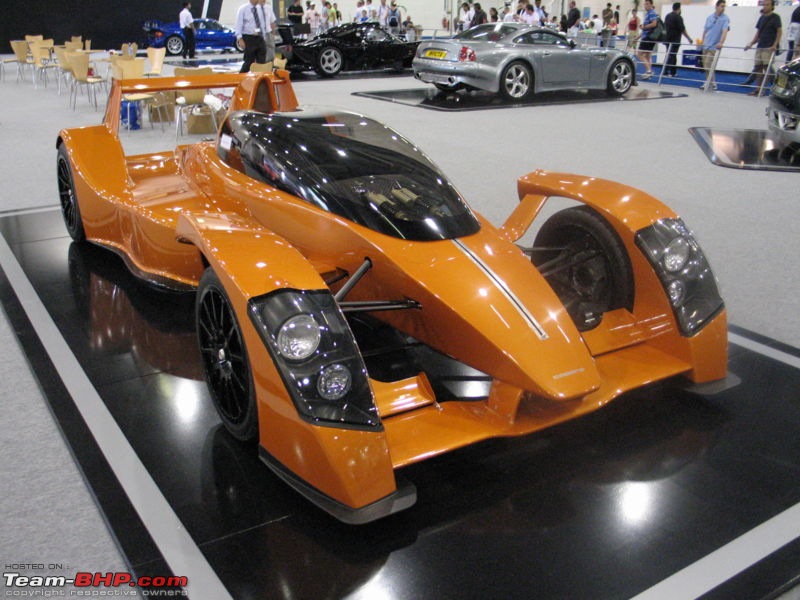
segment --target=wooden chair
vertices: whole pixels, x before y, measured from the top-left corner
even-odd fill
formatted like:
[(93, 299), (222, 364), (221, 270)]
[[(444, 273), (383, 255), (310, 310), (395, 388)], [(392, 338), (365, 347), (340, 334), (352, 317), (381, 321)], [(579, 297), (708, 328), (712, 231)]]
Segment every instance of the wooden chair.
[(88, 52), (88, 51), (92, 50), (91, 49), (92, 40), (88, 39), (83, 41), (83, 49)]
[(37, 87), (37, 80), (43, 80), (46, 88), (48, 80), (47, 75), (47, 71), (56, 69), (57, 65), (52, 57), (52, 40), (49, 40), (49, 45), (44, 41), (35, 41), (29, 42), (29, 46), (33, 63), (34, 75), (34, 86)]
[(25, 42), (29, 43), (35, 41), (40, 41), (44, 40), (44, 36), (42, 35), (25, 35), (24, 38)]
[[(205, 97), (208, 91), (204, 89), (194, 89), (190, 90), (178, 90), (176, 102), (178, 107), (176, 118), (176, 140), (183, 134), (183, 123), (184, 117), (190, 114), (200, 114), (209, 116), (216, 130), (219, 125), (214, 110), (205, 103)], [(188, 77), (213, 74), (213, 69), (210, 67), (198, 68), (190, 68), (176, 67), (174, 70), (174, 77)]]
[(59, 71), (58, 72), (58, 94), (61, 95), (62, 83), (66, 85), (72, 77), (72, 72), (67, 55), (67, 51), (65, 46), (54, 46), (54, 51)]
[(12, 40), (10, 43), (15, 56), (15, 61), (17, 64), (17, 82), (24, 78), (24, 68), (29, 65), (33, 70), (33, 62), (32, 58), (28, 56), (29, 47), (27, 42), (23, 40)]
[(155, 76), (160, 76), (161, 74), (166, 53), (166, 48), (161, 48), (147, 47), (147, 55), (150, 66), (149, 71), (145, 72), (144, 76), (148, 77)]
[(69, 40), (73, 43), (77, 43), (82, 45), (82, 36), (78, 35), (79, 36), (71, 36), (71, 40)]
[(274, 62), (270, 61), (266, 63), (252, 63), (250, 68), (250, 72), (272, 72), (274, 67)]
[(121, 54), (123, 55), (136, 56), (138, 49), (138, 43), (123, 43), (121, 46)]
[(82, 50), (82, 43), (78, 42), (66, 41), (64, 45), (66, 50), (69, 52), (79, 51)]
[(106, 82), (103, 78), (93, 75), (89, 76), (89, 54), (84, 52), (67, 52), (66, 55), (72, 70), (73, 78), (70, 99), (74, 111), (76, 107), (78, 88), (83, 85), (87, 90), (87, 96), (97, 110), (98, 105), (97, 101), (96, 90), (96, 85), (102, 85)]

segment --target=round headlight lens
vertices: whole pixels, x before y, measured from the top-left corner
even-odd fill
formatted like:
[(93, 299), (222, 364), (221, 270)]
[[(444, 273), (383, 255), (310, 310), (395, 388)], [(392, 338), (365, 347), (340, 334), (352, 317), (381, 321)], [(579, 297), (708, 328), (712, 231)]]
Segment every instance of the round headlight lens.
[(669, 283), (668, 288), (668, 295), (671, 302), (674, 306), (678, 305), (683, 301), (685, 294), (686, 290), (685, 285), (682, 280), (674, 280)]
[(662, 258), (662, 262), (666, 270), (673, 273), (682, 270), (688, 261), (691, 251), (691, 247), (688, 241), (682, 237), (678, 237), (671, 241), (666, 248)]
[(333, 364), (324, 368), (320, 374), (317, 383), (317, 389), (321, 397), (327, 400), (338, 400), (345, 396), (350, 389), (352, 381), (351, 373), (347, 367), (341, 364)]
[(288, 319), (281, 327), (278, 333), (277, 340), (278, 348), (283, 357), (292, 360), (303, 360), (312, 355), (318, 348), (321, 336), (320, 327), (312, 316), (305, 314), (301, 314)]

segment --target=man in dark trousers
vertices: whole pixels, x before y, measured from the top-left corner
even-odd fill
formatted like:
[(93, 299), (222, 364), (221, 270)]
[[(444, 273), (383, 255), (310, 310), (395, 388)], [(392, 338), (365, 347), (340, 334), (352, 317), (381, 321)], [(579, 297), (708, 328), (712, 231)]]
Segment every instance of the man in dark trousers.
[(265, 9), (264, 5), (258, 0), (250, 0), (238, 9), (235, 29), (237, 40), (242, 40), (244, 44), (244, 61), (240, 73), (249, 72), (252, 62), (263, 63), (267, 62), (267, 36), (272, 34), (274, 28), (275, 18), (271, 8)]
[(667, 55), (664, 72), (665, 76), (675, 77), (677, 74), (676, 61), (677, 53), (681, 40), (681, 36), (685, 36), (689, 43), (694, 42), (686, 30), (681, 14), (681, 5), (679, 1), (672, 4), (672, 11), (665, 18), (664, 24), (665, 28), (665, 41), (668, 47)]
[(182, 55), (184, 60), (188, 58), (192, 59), (195, 57), (196, 47), (195, 39), (194, 20), (190, 11), (191, 7), (190, 2), (184, 1), (182, 5), (182, 9), (179, 15), (179, 25), (183, 31), (184, 39), (184, 45)]

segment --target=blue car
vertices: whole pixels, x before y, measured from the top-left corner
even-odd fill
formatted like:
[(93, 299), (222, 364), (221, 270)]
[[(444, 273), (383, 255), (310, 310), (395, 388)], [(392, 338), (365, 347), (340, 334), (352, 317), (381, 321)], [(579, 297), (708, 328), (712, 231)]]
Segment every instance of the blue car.
[[(202, 51), (207, 50), (238, 51), (235, 32), (214, 19), (194, 19), (196, 43), (196, 51)], [(143, 26), (146, 36), (147, 45), (158, 48), (165, 47), (168, 55), (179, 55), (183, 53), (185, 42), (183, 31), (177, 22), (164, 24), (158, 21), (146, 21)]]

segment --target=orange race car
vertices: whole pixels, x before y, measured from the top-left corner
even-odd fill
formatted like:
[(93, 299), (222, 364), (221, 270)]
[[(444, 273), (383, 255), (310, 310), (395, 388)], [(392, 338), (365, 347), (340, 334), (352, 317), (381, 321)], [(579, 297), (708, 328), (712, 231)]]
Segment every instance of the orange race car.
[[(527, 434), (592, 411), (631, 389), (679, 375), (698, 385), (727, 377), (726, 311), (708, 262), (692, 234), (673, 211), (642, 191), (601, 179), (538, 170), (518, 179), (519, 204), (502, 227), (495, 227), (469, 208), (450, 182), (417, 147), (386, 126), (352, 112), (299, 108), (286, 71), (272, 73), (130, 80), (113, 84), (103, 124), (64, 130), (58, 135), (58, 186), (66, 227), (75, 241), (88, 240), (121, 254), (133, 273), (158, 286), (196, 290), (196, 328), (208, 388), (224, 425), (237, 439), (258, 441), (260, 456), (275, 473), (320, 507), (349, 524), (367, 522), (412, 506), (417, 495), (412, 484), (397, 482), (396, 469), (487, 438)], [(120, 101), (125, 94), (208, 88), (232, 88), (227, 114), (215, 139), (179, 146), (175, 150), (125, 156), (119, 139)], [(569, 198), (575, 205), (555, 213), (539, 228), (532, 248), (517, 246), (549, 198)]]

